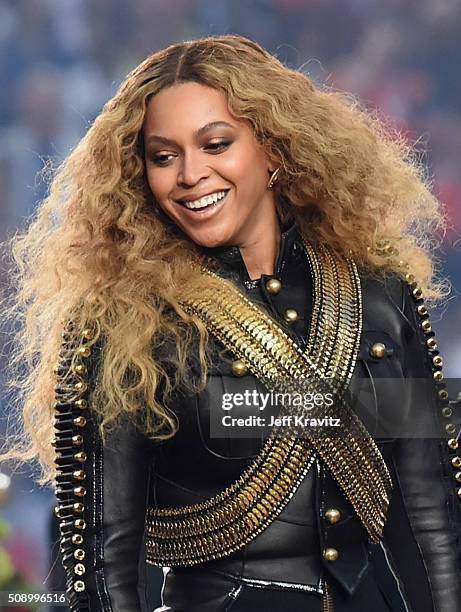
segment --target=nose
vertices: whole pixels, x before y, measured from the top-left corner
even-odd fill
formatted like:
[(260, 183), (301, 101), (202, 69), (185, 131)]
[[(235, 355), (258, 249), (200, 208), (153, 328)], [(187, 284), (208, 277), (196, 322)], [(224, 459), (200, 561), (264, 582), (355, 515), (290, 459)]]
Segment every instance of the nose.
[(210, 175), (210, 169), (206, 164), (200, 152), (191, 152), (184, 155), (178, 172), (177, 181), (180, 186), (195, 186), (201, 179), (206, 178)]

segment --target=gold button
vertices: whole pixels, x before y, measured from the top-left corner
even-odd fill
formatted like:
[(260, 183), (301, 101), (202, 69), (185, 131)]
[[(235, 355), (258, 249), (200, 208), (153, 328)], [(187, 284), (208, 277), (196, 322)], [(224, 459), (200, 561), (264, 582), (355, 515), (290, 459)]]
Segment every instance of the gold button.
[(334, 524), (340, 521), (341, 515), (340, 511), (335, 508), (329, 508), (325, 513), (325, 517), (330, 524)]
[(74, 454), (74, 459), (79, 462), (83, 463), (86, 462), (87, 458), (87, 456), (85, 452), (83, 451), (77, 452), (79, 453)]
[(456, 450), (458, 447), (458, 440), (454, 438), (450, 438), (447, 443), (449, 448), (453, 450)]
[(73, 478), (76, 480), (84, 480), (86, 477), (86, 475), (84, 471), (82, 470), (75, 470), (73, 473)]
[(371, 346), (370, 351), (371, 356), (378, 359), (382, 358), (387, 355), (387, 351), (386, 346), (382, 343), (381, 342), (377, 342)]
[(447, 406), (442, 409), (442, 415), (446, 418), (450, 418), (452, 415), (452, 410), (451, 408)]
[(82, 503), (78, 502), (77, 502), (73, 504), (73, 511), (76, 513), (80, 513), (84, 512), (84, 506)]
[(433, 377), (435, 381), (441, 381), (444, 377), (443, 372), (440, 370), (433, 372)]
[(72, 436), (72, 441), (74, 445), (79, 446), (83, 444), (83, 437), (79, 434)]
[(240, 377), (246, 375), (248, 371), (248, 369), (244, 362), (240, 360), (235, 360), (232, 364), (232, 373), (236, 376)]
[(431, 350), (435, 350), (437, 347), (438, 346), (435, 337), (431, 337), (433, 338), (429, 338), (426, 343), (428, 348)]
[(266, 282), (266, 290), (267, 290), (269, 294), (274, 295), (278, 294), (282, 288), (282, 284), (279, 279), (273, 278)]
[(325, 560), (329, 562), (333, 562), (337, 560), (339, 556), (339, 555), (338, 551), (334, 548), (326, 548), (323, 553), (323, 556)]
[(83, 530), (86, 528), (86, 524), (84, 520), (82, 519), (76, 519), (74, 522), (74, 526), (76, 529), (80, 529)]
[(461, 483), (461, 472), (457, 472), (455, 476), (455, 480), (459, 483)]
[(457, 456), (456, 456), (451, 459), (452, 466), (457, 469), (461, 468), (461, 457)]
[(73, 534), (72, 537), (72, 543), (76, 545), (81, 545), (83, 542), (83, 537), (80, 535), (82, 534)]
[(456, 426), (452, 423), (450, 423), (445, 426), (445, 428), (447, 433), (450, 434), (454, 434), (456, 431)]
[(438, 393), (439, 399), (444, 400), (448, 399), (449, 395), (447, 391), (444, 389), (442, 389), (438, 391)]
[(461, 499), (461, 489), (460, 487), (457, 491), (458, 498), (459, 496)]
[(79, 487), (75, 487), (73, 491), (75, 496), (80, 497), (84, 497), (86, 494), (86, 489), (82, 486), (77, 486)]
[(75, 367), (75, 372), (79, 375), (86, 375), (87, 373), (87, 368), (82, 364), (77, 364)]
[(433, 361), (434, 366), (438, 367), (442, 367), (443, 365), (443, 358), (439, 355), (435, 356), (434, 356), (432, 361)]
[(299, 316), (297, 311), (293, 309), (287, 309), (284, 316), (286, 321), (290, 323), (296, 322), (298, 320)]
[(80, 416), (73, 419), (73, 424), (78, 427), (84, 427), (86, 424), (86, 418), (82, 416)]

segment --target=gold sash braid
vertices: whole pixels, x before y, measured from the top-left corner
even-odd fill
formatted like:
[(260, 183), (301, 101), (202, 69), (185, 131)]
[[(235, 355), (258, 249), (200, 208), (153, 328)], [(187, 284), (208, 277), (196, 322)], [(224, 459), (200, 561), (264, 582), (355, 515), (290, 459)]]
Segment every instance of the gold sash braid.
[(308, 345), (305, 351), (284, 332), (274, 320), (244, 296), (236, 286), (207, 269), (202, 268), (203, 276), (215, 278), (214, 288), (205, 286), (198, 291), (186, 290), (180, 299), (186, 311), (200, 319), (225, 348), (241, 359), (252, 373), (270, 389), (288, 391), (312, 390), (313, 380), (322, 388), (334, 389), (336, 400), (328, 415), (341, 420), (342, 437), (323, 435), (298, 437), (280, 428), (274, 428), (258, 456), (236, 482), (214, 497), (201, 503), (178, 508), (147, 508), (147, 561), (153, 565), (186, 566), (225, 556), (243, 547), (265, 529), (287, 504), (317, 456), (323, 460), (351, 503), (373, 542), (378, 542), (382, 536), (392, 483), (385, 463), (376, 445), (363, 425), (343, 399), (356, 363), (362, 327), (362, 311), (360, 279), (354, 261), (336, 256), (328, 246), (314, 246), (305, 240), (304, 245), (313, 278), (314, 296)]

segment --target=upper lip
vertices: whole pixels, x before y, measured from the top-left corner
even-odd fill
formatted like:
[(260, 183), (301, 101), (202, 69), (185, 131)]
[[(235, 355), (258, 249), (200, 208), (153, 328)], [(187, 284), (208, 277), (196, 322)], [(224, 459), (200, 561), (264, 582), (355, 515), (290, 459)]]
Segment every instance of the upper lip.
[(216, 193), (229, 190), (229, 188), (225, 188), (227, 189), (218, 189), (212, 190), (202, 194), (191, 193), (186, 196), (179, 198), (176, 199), (177, 202), (191, 202), (213, 194)]

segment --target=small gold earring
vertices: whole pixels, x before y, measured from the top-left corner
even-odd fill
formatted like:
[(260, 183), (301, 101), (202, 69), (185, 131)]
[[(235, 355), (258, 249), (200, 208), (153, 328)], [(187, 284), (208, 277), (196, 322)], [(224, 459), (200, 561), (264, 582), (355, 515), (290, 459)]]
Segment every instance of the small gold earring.
[(267, 186), (268, 189), (271, 189), (277, 181), (278, 179), (278, 175), (281, 169), (281, 167), (278, 167), (272, 174), (268, 183)]

